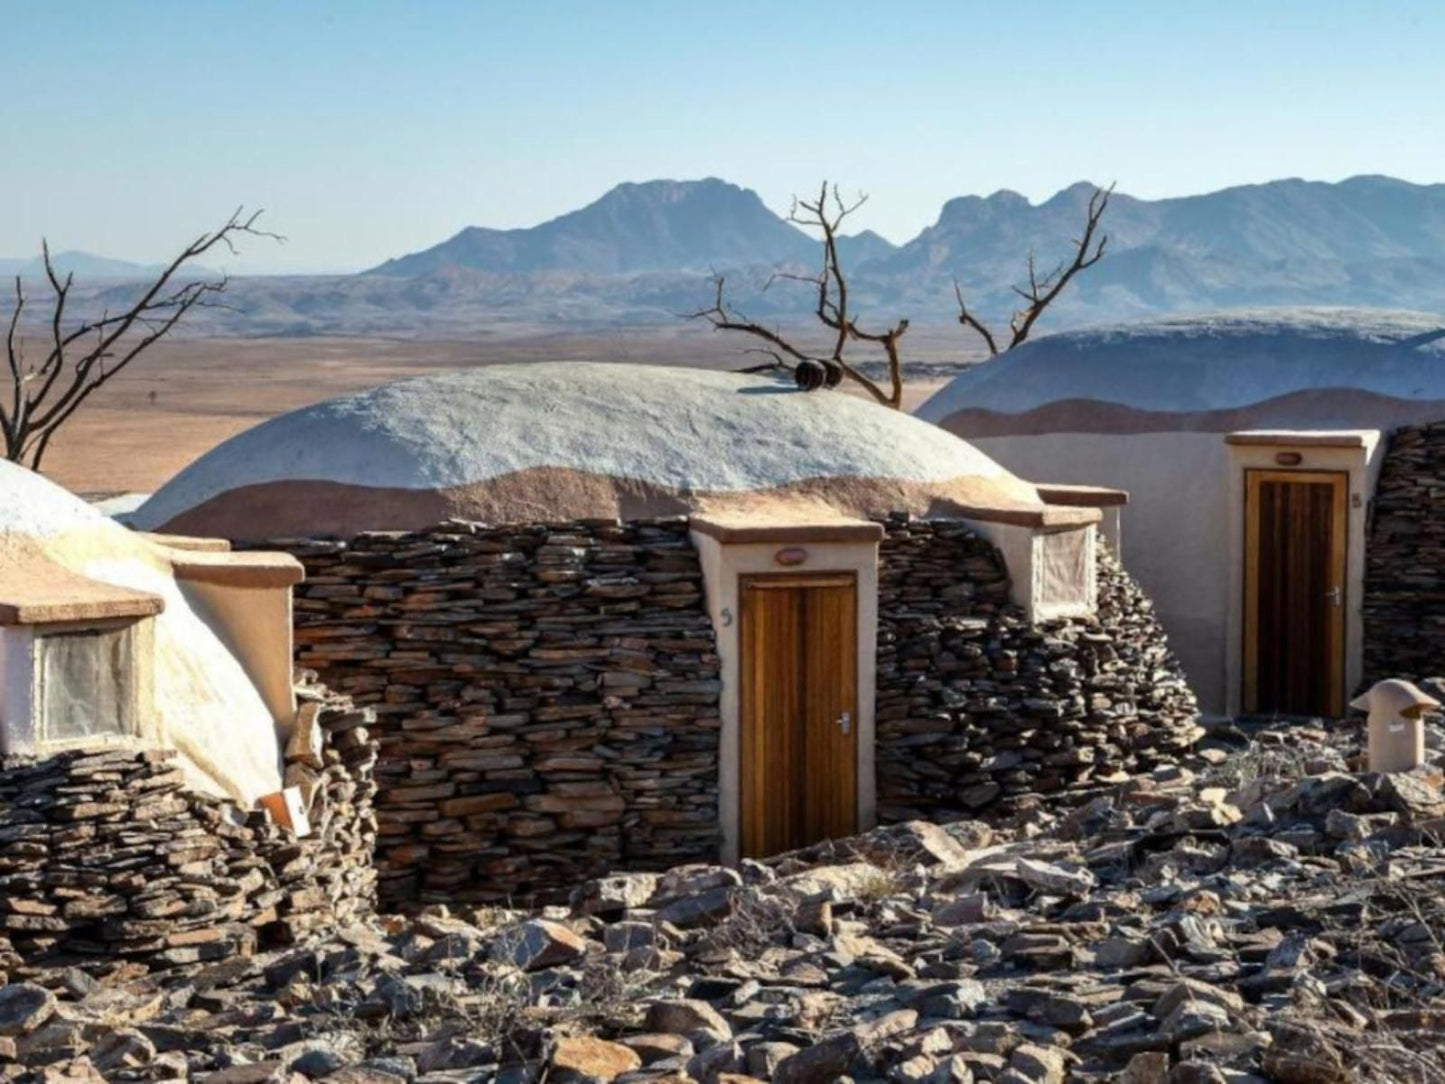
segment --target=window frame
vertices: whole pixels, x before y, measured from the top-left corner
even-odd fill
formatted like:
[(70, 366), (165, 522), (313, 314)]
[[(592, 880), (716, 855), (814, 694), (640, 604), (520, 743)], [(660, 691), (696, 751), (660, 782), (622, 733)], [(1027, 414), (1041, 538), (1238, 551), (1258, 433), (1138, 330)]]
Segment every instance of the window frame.
[[(142, 684), (148, 678), (141, 673), (143, 627), (148, 619), (125, 619), (81, 621), (38, 625), (32, 628), (30, 650), (31, 659), (30, 746), (40, 755), (86, 747), (110, 747), (130, 744), (139, 736), (141, 724)], [(115, 728), (81, 736), (53, 736), (49, 720), (45, 671), (47, 640), (81, 636), (103, 636), (119, 633), (122, 659), (116, 699), (120, 709)]]

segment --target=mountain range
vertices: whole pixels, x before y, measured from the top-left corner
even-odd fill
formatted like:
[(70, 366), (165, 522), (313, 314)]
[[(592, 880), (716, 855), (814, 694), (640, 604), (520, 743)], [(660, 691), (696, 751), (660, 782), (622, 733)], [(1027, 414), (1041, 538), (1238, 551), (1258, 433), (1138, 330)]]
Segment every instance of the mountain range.
[[(231, 334), (399, 334), (447, 336), (506, 326), (600, 326), (670, 321), (711, 301), (710, 275), (727, 272), (730, 298), (751, 315), (774, 320), (807, 319), (815, 298), (806, 284), (771, 281), (775, 269), (817, 270), (819, 241), (770, 210), (753, 190), (711, 179), (621, 184), (587, 206), (531, 228), (501, 230), (472, 225), (432, 247), (397, 257), (358, 275), (236, 279), (227, 297), (241, 312), (215, 310), (202, 330)], [(1419, 185), (1383, 176), (1362, 176), (1335, 183), (1289, 179), (1158, 201), (1115, 193), (1102, 225), (1111, 240), (1104, 260), (1077, 278), (1049, 315), (1051, 327), (1169, 312), (1246, 305), (1350, 304), (1445, 311), (1445, 184)], [(1036, 204), (1011, 191), (948, 200), (934, 223), (900, 246), (868, 231), (840, 239), (840, 255), (859, 307), (880, 319), (906, 315), (917, 322), (950, 320), (955, 315), (954, 282), (960, 283), (976, 310), (995, 319), (1006, 318), (1030, 251), (1044, 268), (1067, 256), (1094, 186), (1081, 181)], [(125, 287), (102, 288), (112, 304)]]
[[(142, 264), (99, 256), (81, 251), (67, 251), (53, 254), (52, 264), (59, 275), (73, 274), (78, 278), (132, 280), (155, 274), (162, 270), (162, 265)], [(44, 276), (45, 271), (43, 257), (36, 256), (27, 258), (0, 257), (0, 276), (12, 277), (18, 275), (28, 278)]]

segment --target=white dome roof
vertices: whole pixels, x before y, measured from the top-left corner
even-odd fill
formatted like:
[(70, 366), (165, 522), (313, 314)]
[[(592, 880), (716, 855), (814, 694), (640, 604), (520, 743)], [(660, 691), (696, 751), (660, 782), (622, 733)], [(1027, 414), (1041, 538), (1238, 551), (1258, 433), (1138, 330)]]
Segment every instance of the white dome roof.
[(32, 471), (5, 460), (0, 460), (0, 537), (13, 536), (40, 538), (79, 528), (102, 526), (124, 542), (128, 533), (77, 496)]
[[(960, 412), (1025, 413), (1051, 404), (1078, 401), (1121, 405), (1137, 411), (1188, 413), (1232, 410), (1304, 393), (1322, 391), (1363, 392), (1405, 402), (1445, 401), (1445, 317), (1416, 313), (1323, 308), (1246, 310), (1073, 331), (1046, 336), (963, 372), (926, 402), (917, 412), (920, 418), (940, 423)], [(1335, 422), (1343, 404), (1315, 401), (1312, 408), (1319, 424)]]
[[(460, 513), (494, 521), (675, 512), (709, 495), (772, 492), (806, 485), (825, 492), (833, 481), (848, 489), (861, 481), (927, 489), (968, 479), (1000, 501), (1037, 505), (1037, 494), (975, 448), (931, 425), (840, 391), (805, 392), (768, 377), (658, 366), (560, 362), (493, 366), (401, 382), (320, 403), (270, 420), (218, 446), (179, 474), (130, 517), (137, 526), (239, 537), (345, 533), (356, 528), (402, 529)], [(276, 486), (287, 487), (289, 507), (281, 508)], [(445, 500), (420, 502), (417, 494), (441, 494)]]

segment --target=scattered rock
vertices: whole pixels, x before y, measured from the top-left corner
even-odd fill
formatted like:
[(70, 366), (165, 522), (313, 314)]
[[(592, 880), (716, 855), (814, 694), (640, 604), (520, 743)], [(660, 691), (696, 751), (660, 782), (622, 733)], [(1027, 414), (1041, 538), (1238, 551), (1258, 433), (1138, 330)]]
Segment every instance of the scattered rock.
[(585, 1036), (567, 1036), (558, 1040), (552, 1056), (549, 1079), (561, 1084), (608, 1084), (622, 1074), (641, 1067), (642, 1059), (635, 1050), (621, 1044)]

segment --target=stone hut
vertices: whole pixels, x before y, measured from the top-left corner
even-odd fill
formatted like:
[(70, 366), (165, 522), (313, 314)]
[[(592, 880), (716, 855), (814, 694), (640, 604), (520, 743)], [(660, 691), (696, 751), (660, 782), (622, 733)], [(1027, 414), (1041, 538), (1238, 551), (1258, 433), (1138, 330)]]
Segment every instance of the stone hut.
[(33, 472), (0, 462), (0, 900), (0, 972), (19, 976), (72, 963), (91, 971), (172, 966), (249, 953), (260, 940), (285, 943), (368, 910), (375, 901), (373, 779), (376, 746), (365, 729), (371, 715), (313, 684), (293, 681), (290, 591), (303, 572), (296, 559), (278, 553), (231, 553), (224, 542), (134, 534)]
[(1445, 656), (1445, 529), (1438, 502), (1445, 487), (1445, 323), (1439, 316), (1347, 309), (1242, 311), (1048, 335), (961, 374), (920, 408), (919, 416), (961, 436), (1013, 471), (1080, 483), (1103, 479), (1128, 489), (1132, 499), (1122, 514), (1129, 567), (1149, 593), (1205, 711), (1341, 717), (1350, 691), (1378, 678), (1435, 674)]
[(1084, 788), (1151, 764), (1193, 737), (1193, 702), (1143, 596), (1107, 553), (1120, 491), (1029, 484), (951, 433), (838, 391), (803, 392), (769, 378), (656, 366), (550, 363), (491, 367), (395, 384), (277, 417), (211, 451), (157, 492), (133, 517), (143, 529), (202, 533), (296, 555), (308, 570), (294, 604), (297, 661), (378, 714), (378, 865), (382, 897), (394, 901), (483, 900), (554, 891), (604, 871), (768, 854), (906, 816), (954, 817), (1016, 807), (1042, 793)]

